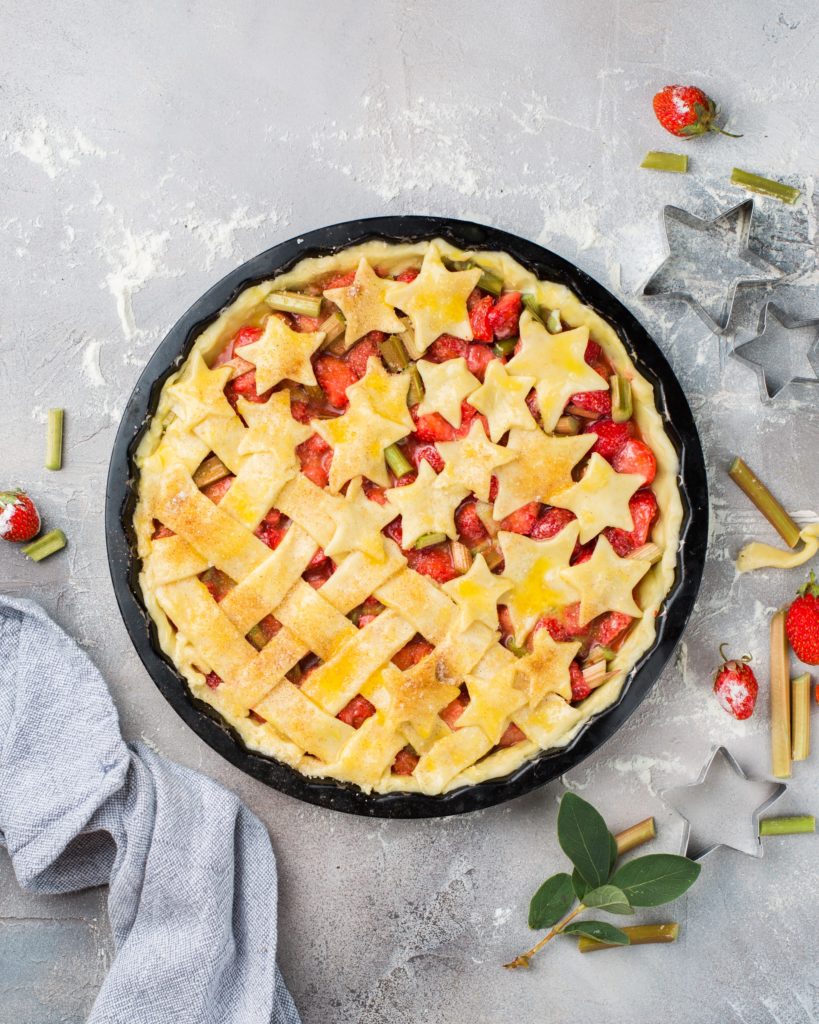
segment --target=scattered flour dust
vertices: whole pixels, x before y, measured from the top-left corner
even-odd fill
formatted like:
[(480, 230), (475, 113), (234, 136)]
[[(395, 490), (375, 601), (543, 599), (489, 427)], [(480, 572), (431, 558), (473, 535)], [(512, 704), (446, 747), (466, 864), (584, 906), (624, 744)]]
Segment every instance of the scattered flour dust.
[(205, 267), (210, 270), (218, 259), (228, 259), (236, 256), (236, 232), (257, 229), (267, 222), (272, 222), (274, 226), (278, 218), (275, 212), (250, 215), (247, 206), (237, 206), (226, 219), (188, 218), (187, 223), (194, 236), (201, 242), (205, 250)]
[(84, 378), (92, 387), (107, 387), (107, 382), (101, 370), (100, 361), (100, 352), (101, 342), (97, 340), (91, 340), (85, 347), (83, 351), (81, 365)]
[[(120, 219), (118, 229), (120, 234), (117, 243), (100, 246), (102, 254), (112, 269), (105, 278), (105, 285), (115, 300), (117, 312), (123, 333), (127, 340), (133, 340), (139, 333), (134, 316), (133, 295), (153, 278), (170, 275), (162, 260), (170, 238), (169, 231), (153, 232), (137, 232), (126, 226)], [(113, 209), (109, 207), (109, 212), (114, 213)]]
[(507, 924), (512, 914), (512, 907), (497, 907), (494, 912), (492, 923), (493, 929), (498, 930)]
[(36, 117), (30, 127), (15, 134), (8, 135), (11, 151), (24, 157), (40, 168), (50, 179), (54, 179), (68, 167), (78, 165), (81, 157), (88, 156), (104, 159), (108, 154), (92, 142), (77, 128), (66, 131), (49, 125), (43, 116)]

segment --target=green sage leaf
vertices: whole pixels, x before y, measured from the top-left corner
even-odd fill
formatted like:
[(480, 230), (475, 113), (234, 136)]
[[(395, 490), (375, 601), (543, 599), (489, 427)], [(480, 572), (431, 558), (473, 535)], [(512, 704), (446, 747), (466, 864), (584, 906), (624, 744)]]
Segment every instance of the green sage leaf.
[(575, 901), (575, 894), (570, 877), (566, 872), (556, 874), (545, 881), (536, 892), (530, 904), (528, 922), (531, 929), (542, 929), (551, 927), (568, 913)]
[(561, 930), (561, 934), (575, 934), (584, 936), (597, 941), (615, 945), (630, 945), (629, 936), (621, 930), (606, 922), (596, 921), (577, 921), (571, 923)]
[(571, 878), (573, 888), (578, 899), (582, 901), (586, 892), (589, 890), (589, 887), (577, 870), (578, 869), (574, 869)]
[(563, 794), (559, 810), (557, 826), (559, 845), (572, 862), (583, 879), (590, 887), (595, 888), (605, 883), (609, 879), (611, 852), (611, 835), (602, 817), (594, 807), (572, 792)]
[(660, 905), (672, 901), (684, 893), (696, 880), (701, 870), (700, 865), (682, 856), (667, 854), (655, 854), (634, 859), (621, 866), (611, 879), (611, 884), (621, 889), (632, 906), (647, 907)]
[(587, 892), (581, 900), (588, 907), (614, 914), (630, 915), (634, 913), (624, 892), (614, 885), (607, 884)]
[(610, 832), (610, 856), (609, 875), (613, 872), (617, 860), (618, 854), (617, 842), (614, 836)]

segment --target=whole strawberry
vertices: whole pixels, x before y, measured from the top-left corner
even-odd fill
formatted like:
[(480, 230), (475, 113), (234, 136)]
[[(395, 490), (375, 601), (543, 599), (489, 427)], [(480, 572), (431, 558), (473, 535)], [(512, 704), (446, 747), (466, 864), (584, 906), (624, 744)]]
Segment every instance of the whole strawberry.
[(758, 693), (758, 683), (754, 674), (748, 663), (750, 656), (745, 656), (741, 659), (726, 659), (721, 647), (720, 653), (724, 660), (716, 674), (713, 689), (722, 708), (739, 720), (748, 719), (753, 713)]
[(21, 490), (18, 489), (0, 493), (0, 538), (12, 541), (29, 541), (40, 531), (40, 516), (30, 497)]
[(735, 138), (742, 137), (726, 131), (714, 123), (717, 115), (717, 107), (713, 100), (697, 87), (682, 85), (667, 85), (653, 97), (653, 105), (658, 121), (671, 134), (683, 139), (688, 139), (711, 132), (717, 132)]
[(819, 589), (817, 585), (814, 572), (810, 572), (810, 579), (799, 589), (798, 595), (789, 607), (786, 618), (786, 633), (791, 646), (797, 657), (806, 664), (815, 665), (819, 664)]

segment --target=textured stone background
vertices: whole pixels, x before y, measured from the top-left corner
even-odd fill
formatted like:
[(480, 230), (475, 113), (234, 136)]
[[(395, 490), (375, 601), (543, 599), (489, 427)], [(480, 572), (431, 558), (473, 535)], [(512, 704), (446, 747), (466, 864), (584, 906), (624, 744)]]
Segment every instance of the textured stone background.
[[(67, 552), (35, 566), (9, 547), (0, 551), (2, 588), (36, 598), (82, 643), (110, 681), (126, 733), (234, 788), (268, 824), (280, 863), (280, 963), (306, 1022), (551, 1022), (598, 1017), (617, 1023), (810, 1022), (819, 1015), (819, 981), (812, 944), (818, 908), (816, 838), (770, 841), (760, 862), (723, 850), (711, 856), (691, 897), (646, 919), (677, 918), (683, 926), (680, 944), (583, 957), (559, 942), (527, 973), (505, 973), (499, 965), (530, 942), (525, 912), (532, 889), (560, 862), (553, 835), (558, 783), (506, 806), (446, 822), (372, 822), (304, 806), (247, 778), (205, 747), (164, 702), (133, 652), (115, 605), (104, 554), (103, 511), (107, 459), (121, 410), (144, 363), (169, 326), (209, 285), (242, 260), (285, 238), (332, 221), (384, 213), (437, 213), (485, 221), (540, 241), (577, 263), (623, 298), (652, 330), (684, 385), (700, 428), (709, 466), (713, 520), (710, 553), (698, 608), (674, 663), (627, 727), (565, 781), (599, 805), (615, 828), (654, 812), (661, 826), (661, 848), (677, 849), (682, 823), (662, 805), (657, 791), (695, 777), (713, 744), (724, 741), (747, 769), (763, 774), (768, 766), (767, 700), (749, 723), (735, 723), (716, 706), (708, 684), (720, 640), (754, 654), (766, 690), (766, 618), (798, 582), (787, 572), (736, 577), (731, 560), (744, 537), (773, 535), (725, 476), (729, 456), (742, 452), (804, 520), (819, 512), (819, 427), (807, 388), (762, 408), (753, 371), (725, 357), (727, 349), (680, 303), (638, 301), (634, 294), (664, 254), (657, 213), (665, 202), (711, 217), (744, 197), (726, 183), (733, 164), (799, 183), (805, 198), (793, 209), (760, 200), (759, 248), (793, 274), (777, 296), (794, 313), (818, 316), (814, 195), (819, 14), (806, 0), (731, 0), (722, 4), (593, 0), (514, 3), (348, 0), (331, 4), (49, 4), (36, 0), (0, 10), (3, 184), (0, 196), (0, 357), (2, 480), (32, 489), (50, 526), (63, 525), (71, 540)], [(0, 861), (0, 1020), (48, 1024), (83, 1020), (110, 958), (104, 892), (40, 901), (20, 893), (6, 859)], [(721, 101), (744, 138), (690, 142), (691, 173), (684, 177), (640, 171), (639, 160), (648, 148), (681, 149), (653, 121), (650, 97), (665, 82), (695, 80)], [(58, 476), (42, 470), (44, 410), (56, 404), (67, 408), (66, 467)], [(781, 812), (817, 811), (815, 758), (796, 772)], [(756, 291), (743, 311), (751, 324), (764, 294)]]

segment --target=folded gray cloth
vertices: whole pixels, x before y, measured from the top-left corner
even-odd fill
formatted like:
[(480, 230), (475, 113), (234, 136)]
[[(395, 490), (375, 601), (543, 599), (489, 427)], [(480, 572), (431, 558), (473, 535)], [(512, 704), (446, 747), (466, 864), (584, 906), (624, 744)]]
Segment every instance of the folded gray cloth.
[(276, 965), (277, 897), (275, 860), (267, 832), (259, 820), (232, 794), (202, 775), (168, 761), (141, 744), (129, 748), (121, 738), (116, 711), (104, 681), (87, 656), (32, 602), (0, 596), (0, 837), (8, 848), (19, 883), (33, 893), (57, 894), (109, 883), (108, 909), (117, 953), (88, 1020), (94, 1024), (203, 1024), (299, 1024), (299, 1016)]

